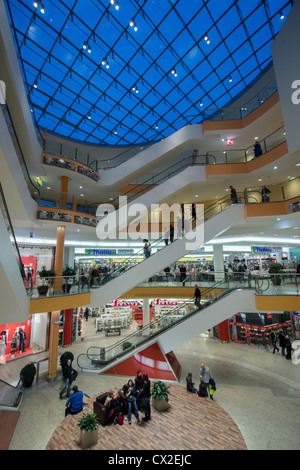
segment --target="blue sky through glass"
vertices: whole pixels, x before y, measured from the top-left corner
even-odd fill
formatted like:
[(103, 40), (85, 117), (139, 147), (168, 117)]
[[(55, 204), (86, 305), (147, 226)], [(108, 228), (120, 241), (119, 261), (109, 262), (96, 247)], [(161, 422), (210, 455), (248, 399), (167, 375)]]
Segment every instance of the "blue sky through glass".
[[(162, 139), (185, 125), (201, 122), (203, 117), (202, 113), (210, 114), (216, 109), (224, 107), (243, 91), (254, 79), (260, 75), (271, 60), (271, 45), (291, 8), (291, 1), (281, 0), (211, 0), (112, 0), (42, 0), (36, 8), (31, 0), (5, 0), (13, 34), (17, 45), (30, 106), (38, 126), (67, 137), (90, 143), (109, 145), (123, 145), (147, 143)], [(41, 12), (42, 2), (46, 12)], [(281, 11), (285, 18), (281, 19)]]

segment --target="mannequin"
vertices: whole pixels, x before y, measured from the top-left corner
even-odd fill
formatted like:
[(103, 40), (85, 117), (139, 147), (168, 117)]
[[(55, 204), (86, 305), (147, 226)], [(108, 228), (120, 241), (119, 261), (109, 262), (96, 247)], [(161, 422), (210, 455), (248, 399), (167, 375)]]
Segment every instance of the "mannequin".
[(17, 347), (18, 341), (18, 336), (19, 338), (18, 331), (16, 330), (13, 335), (11, 343), (11, 357), (15, 357), (15, 352)]
[(7, 345), (6, 331), (2, 331), (0, 334), (0, 355), (1, 359), (5, 359), (6, 353), (6, 343)]
[(25, 345), (26, 335), (24, 330), (22, 329), (20, 329), (19, 332), (19, 350), (21, 355), (24, 351), (25, 353)]

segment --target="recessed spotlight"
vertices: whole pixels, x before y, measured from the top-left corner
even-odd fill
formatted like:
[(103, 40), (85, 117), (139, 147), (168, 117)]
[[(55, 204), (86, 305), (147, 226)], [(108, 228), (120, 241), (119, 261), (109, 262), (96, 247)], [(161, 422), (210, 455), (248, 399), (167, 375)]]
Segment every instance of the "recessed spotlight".
[(278, 169), (278, 167), (276, 166), (274, 166), (274, 170)]
[(85, 194), (80, 194), (81, 197), (85, 196), (83, 195)]
[(84, 187), (80, 186), (78, 187), (81, 189)]
[(196, 195), (194, 196), (197, 198), (200, 196)]
[(263, 179), (258, 179), (259, 182), (263, 181), (261, 180)]
[(278, 218), (275, 220), (279, 221), (282, 219)]

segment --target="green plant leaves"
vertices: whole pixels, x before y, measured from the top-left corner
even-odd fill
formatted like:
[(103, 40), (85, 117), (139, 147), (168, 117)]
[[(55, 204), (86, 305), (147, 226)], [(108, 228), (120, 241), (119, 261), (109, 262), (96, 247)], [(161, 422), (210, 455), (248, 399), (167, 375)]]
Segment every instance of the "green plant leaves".
[(81, 430), (87, 431), (91, 431), (96, 430), (99, 426), (99, 421), (97, 416), (94, 412), (93, 414), (83, 413), (82, 417), (79, 419), (77, 425), (80, 429)]
[(165, 385), (163, 382), (159, 381), (153, 384), (151, 393), (152, 397), (158, 400), (165, 400), (167, 403), (169, 400), (169, 396), (168, 396), (170, 392), (169, 391), (170, 387)]

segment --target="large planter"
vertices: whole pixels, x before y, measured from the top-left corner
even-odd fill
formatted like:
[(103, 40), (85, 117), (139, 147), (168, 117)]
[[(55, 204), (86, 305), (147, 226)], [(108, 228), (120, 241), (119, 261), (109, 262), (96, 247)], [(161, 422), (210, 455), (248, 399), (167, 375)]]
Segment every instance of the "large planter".
[(163, 399), (159, 399), (161, 400), (152, 397), (152, 405), (155, 410), (159, 412), (163, 412), (168, 410), (169, 406), (169, 403)]
[(22, 385), (24, 388), (28, 388), (31, 387), (34, 380), (34, 377), (30, 378), (22, 378), (21, 376)]
[(48, 291), (49, 287), (48, 285), (42, 285), (37, 287), (39, 295), (42, 296), (46, 296)]
[(98, 440), (98, 429), (94, 429), (96, 430), (88, 431), (84, 430), (80, 430), (80, 444), (82, 449), (86, 449), (92, 446), (97, 444)]

